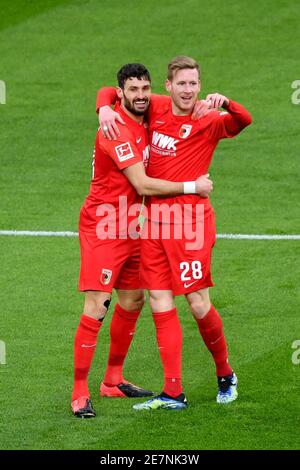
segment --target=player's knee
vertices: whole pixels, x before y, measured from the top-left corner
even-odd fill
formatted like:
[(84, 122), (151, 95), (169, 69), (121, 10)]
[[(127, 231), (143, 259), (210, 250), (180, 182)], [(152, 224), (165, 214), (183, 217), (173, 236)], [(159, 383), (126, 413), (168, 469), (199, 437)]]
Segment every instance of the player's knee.
[(208, 312), (210, 308), (210, 303), (209, 299), (204, 299), (200, 297), (199, 298), (195, 300), (191, 300), (189, 303), (191, 312), (195, 318), (203, 318)]
[(174, 301), (172, 295), (164, 295), (162, 292), (157, 294), (156, 292), (151, 292), (150, 290), (149, 299), (150, 307), (153, 313), (154, 312), (163, 312), (171, 310), (174, 306)]
[(145, 302), (145, 298), (143, 294), (142, 296), (135, 298), (122, 300), (122, 303), (120, 302), (121, 307), (126, 310), (130, 312), (133, 312), (142, 310), (143, 307)]
[(108, 310), (111, 301), (111, 297), (109, 294), (105, 295), (102, 294), (104, 293), (94, 293), (90, 295), (87, 295), (86, 297), (84, 309), (84, 313), (87, 315), (97, 319), (100, 320), (104, 318)]
[(144, 305), (145, 301), (145, 293), (143, 289), (135, 289), (137, 290), (127, 291), (119, 290), (117, 291), (118, 297), (118, 304), (125, 310), (129, 312), (132, 312), (141, 311)]

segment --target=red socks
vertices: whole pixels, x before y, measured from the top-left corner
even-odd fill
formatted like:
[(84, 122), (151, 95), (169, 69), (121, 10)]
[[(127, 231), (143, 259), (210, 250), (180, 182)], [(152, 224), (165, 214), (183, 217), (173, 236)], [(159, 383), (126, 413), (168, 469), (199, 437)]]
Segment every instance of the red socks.
[(164, 386), (163, 391), (169, 395), (175, 397), (182, 393), (181, 374), (182, 344), (182, 332), (176, 308), (165, 312), (161, 312), (153, 313), (153, 317), (155, 324), (157, 341), (164, 372)]
[(82, 396), (90, 397), (87, 380), (89, 371), (96, 347), (98, 333), (101, 327), (102, 322), (84, 314), (80, 317), (80, 322), (76, 332), (74, 346), (74, 387), (72, 395), (72, 401), (77, 399)]
[(226, 342), (223, 330), (222, 320), (220, 316), (212, 305), (210, 309), (203, 319), (196, 319), (200, 333), (207, 347), (211, 353), (215, 362), (216, 368), (216, 373), (218, 377), (226, 376), (232, 374), (232, 370), (228, 362), (228, 355)]
[(118, 304), (116, 304), (110, 327), (110, 348), (107, 367), (104, 379), (105, 385), (110, 386), (116, 385), (124, 381), (122, 373), (124, 362), (132, 340), (135, 332), (135, 327), (140, 311), (130, 312), (125, 310)]
[[(164, 386), (163, 391), (170, 396), (175, 397), (182, 393), (181, 375), (182, 333), (176, 307), (166, 312), (158, 312), (153, 314), (156, 330), (157, 341), (164, 372)], [(123, 309), (117, 303), (112, 319), (110, 329), (111, 339), (107, 370), (104, 379), (105, 385), (117, 385), (123, 381), (122, 370), (127, 353), (134, 335), (136, 322), (140, 312), (129, 312)], [(75, 400), (82, 396), (90, 397), (87, 381), (89, 371), (96, 347), (98, 333), (103, 323), (83, 314), (76, 332), (74, 347), (74, 388), (71, 400)], [(217, 311), (212, 307), (203, 319), (196, 319), (200, 333), (215, 362), (217, 377), (226, 376), (232, 374), (232, 370), (228, 362), (228, 355), (225, 337), (223, 331), (222, 321)]]

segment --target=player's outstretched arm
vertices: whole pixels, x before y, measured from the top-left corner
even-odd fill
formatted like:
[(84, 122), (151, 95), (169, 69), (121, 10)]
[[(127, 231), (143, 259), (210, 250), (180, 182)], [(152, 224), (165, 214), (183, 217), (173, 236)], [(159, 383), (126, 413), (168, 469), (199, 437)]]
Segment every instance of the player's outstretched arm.
[(139, 195), (144, 195), (171, 196), (183, 194), (197, 194), (205, 198), (209, 195), (213, 188), (212, 182), (209, 178), (209, 174), (200, 176), (196, 181), (184, 182), (175, 182), (148, 177), (145, 173), (144, 166), (142, 162), (130, 166), (123, 170), (125, 175), (136, 190)]

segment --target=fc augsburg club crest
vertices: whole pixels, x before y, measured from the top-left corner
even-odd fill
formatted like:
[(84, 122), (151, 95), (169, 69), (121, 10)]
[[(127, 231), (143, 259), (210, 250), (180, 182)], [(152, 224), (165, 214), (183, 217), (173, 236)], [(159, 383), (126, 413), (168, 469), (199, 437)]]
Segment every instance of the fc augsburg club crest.
[(190, 134), (192, 129), (192, 125), (184, 124), (183, 124), (180, 129), (179, 132), (179, 137), (182, 138), (187, 138)]
[(110, 284), (108, 283), (110, 282), (112, 275), (112, 271), (108, 269), (102, 269), (102, 271), (100, 277), (100, 282), (104, 285)]

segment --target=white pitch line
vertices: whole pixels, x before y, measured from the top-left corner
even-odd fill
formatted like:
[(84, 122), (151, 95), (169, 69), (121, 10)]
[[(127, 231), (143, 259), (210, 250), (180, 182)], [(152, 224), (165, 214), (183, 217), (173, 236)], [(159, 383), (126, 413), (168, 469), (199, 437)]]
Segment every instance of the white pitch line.
[(260, 240), (300, 240), (300, 236), (299, 234), (287, 235), (282, 235), (254, 234), (219, 234), (218, 233), (217, 238), (224, 239), (233, 239)]
[[(216, 238), (223, 239), (229, 239), (252, 240), (300, 240), (300, 234), (282, 235), (277, 234), (272, 235), (264, 234), (218, 234)], [(0, 236), (24, 236), (47, 237), (78, 237), (78, 232), (66, 231), (28, 231), (6, 230), (0, 230)]]
[(65, 231), (60, 231), (62, 232), (56, 231), (27, 231), (7, 230), (0, 230), (0, 237), (1, 235), (12, 236), (31, 236), (40, 237), (38, 236), (45, 237), (78, 237), (78, 233), (77, 232)]

